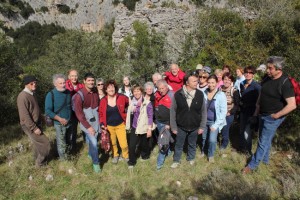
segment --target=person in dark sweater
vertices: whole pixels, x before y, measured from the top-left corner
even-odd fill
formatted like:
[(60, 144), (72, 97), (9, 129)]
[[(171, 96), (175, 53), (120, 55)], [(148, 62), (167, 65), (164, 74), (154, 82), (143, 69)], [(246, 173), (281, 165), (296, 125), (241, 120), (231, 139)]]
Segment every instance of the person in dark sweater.
[(50, 145), (49, 140), (43, 133), (41, 124), (42, 118), (41, 113), (35, 93), (34, 93), (37, 87), (37, 81), (36, 77), (32, 76), (24, 76), (24, 83), (25, 87), (23, 91), (18, 94), (17, 100), (17, 104), (20, 120), (20, 124), (22, 129), (32, 142), (33, 146), (33, 154), (35, 162), (35, 166), (38, 168), (46, 164), (46, 159), (49, 154), (50, 150)]
[(184, 77), (184, 83), (183, 88), (176, 92), (172, 101), (172, 105), (170, 111), (170, 124), (172, 132), (176, 135), (175, 152), (173, 158), (173, 163), (170, 168), (176, 168), (179, 166), (184, 144), (187, 137), (188, 142), (188, 146), (187, 159), (192, 166), (195, 160), (196, 150), (197, 136), (203, 133), (206, 125), (207, 118), (207, 114), (204, 96), (203, 92), (197, 89), (198, 80), (198, 76), (195, 74), (191, 74)]

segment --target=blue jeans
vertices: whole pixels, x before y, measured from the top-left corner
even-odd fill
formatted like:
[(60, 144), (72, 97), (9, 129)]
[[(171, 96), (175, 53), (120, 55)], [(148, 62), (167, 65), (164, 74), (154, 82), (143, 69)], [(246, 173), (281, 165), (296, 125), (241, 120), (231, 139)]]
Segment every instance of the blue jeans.
[(272, 139), (274, 138), (277, 129), (284, 120), (286, 118), (284, 117), (278, 119), (274, 119), (269, 115), (266, 116), (262, 116), (260, 117), (259, 128), (259, 139), (257, 148), (255, 153), (252, 157), (250, 163), (247, 165), (252, 169), (256, 169), (258, 166), (261, 160), (268, 165), (269, 161), (269, 155), (272, 143)]
[[(170, 147), (167, 152), (168, 153), (163, 153), (159, 151), (157, 159), (157, 168), (161, 168), (163, 166), (165, 159), (171, 152)], [(163, 128), (167, 125), (162, 123), (161, 123), (157, 121), (156, 120), (157, 125), (156, 123), (158, 131), (159, 132), (163, 130)]]
[(218, 132), (218, 129), (211, 131), (210, 128), (214, 123), (213, 121), (207, 121), (206, 127), (202, 135), (202, 153), (203, 153), (205, 148), (206, 142), (207, 137), (209, 137), (208, 146), (208, 156), (209, 158), (214, 156), (214, 153), (216, 148)]
[(71, 125), (64, 126), (60, 124), (54, 124), (54, 127), (56, 131), (56, 135), (57, 149), (59, 156), (60, 159), (63, 160), (67, 159), (67, 145), (66, 140), (67, 135), (69, 135), (71, 131)]
[(222, 137), (221, 149), (226, 149), (227, 145), (228, 147), (229, 139), (229, 132), (232, 122), (233, 124), (234, 119), (234, 115), (228, 115), (230, 116), (226, 116), (226, 121), (227, 125), (224, 126), (221, 131)]
[(85, 133), (85, 134), (87, 138), (89, 145), (89, 150), (88, 154), (91, 156), (93, 164), (99, 164), (99, 160), (98, 147), (98, 142), (97, 137), (98, 139), (98, 133), (94, 133), (96, 134), (93, 136), (90, 134), (86, 132)]
[(193, 131), (185, 131), (179, 128), (178, 127), (177, 133), (175, 147), (175, 152), (173, 157), (173, 161), (175, 162), (179, 162), (181, 158), (182, 153), (185, 142), (186, 137), (187, 137), (188, 143), (188, 148), (187, 159), (188, 161), (193, 160), (195, 159), (196, 151), (196, 146), (198, 134), (198, 129), (197, 129)]
[(246, 114), (241, 112), (240, 115), (240, 150), (244, 151), (245, 149), (248, 153), (252, 154), (252, 131), (250, 125), (249, 120), (252, 116), (253, 115)]

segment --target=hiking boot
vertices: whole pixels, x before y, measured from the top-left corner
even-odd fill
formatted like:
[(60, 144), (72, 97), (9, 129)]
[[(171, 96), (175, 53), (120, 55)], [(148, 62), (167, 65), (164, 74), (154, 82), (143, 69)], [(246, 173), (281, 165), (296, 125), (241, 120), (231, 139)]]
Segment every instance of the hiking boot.
[(176, 168), (181, 164), (178, 162), (174, 162), (171, 166), (171, 168), (175, 169)]
[(203, 153), (201, 153), (200, 156), (200, 158), (204, 158), (205, 154)]
[(115, 164), (117, 164), (119, 159), (119, 157), (113, 157), (112, 159), (112, 163)]
[(214, 157), (209, 157), (208, 159), (209, 163), (215, 163)]
[(93, 164), (93, 169), (95, 173), (100, 173), (101, 172), (101, 168), (100, 168), (99, 164)]

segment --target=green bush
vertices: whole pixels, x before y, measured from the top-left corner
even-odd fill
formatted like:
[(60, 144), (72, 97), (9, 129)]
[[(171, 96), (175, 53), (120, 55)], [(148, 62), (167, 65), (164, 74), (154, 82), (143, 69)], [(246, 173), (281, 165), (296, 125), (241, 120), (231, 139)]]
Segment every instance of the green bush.
[(70, 12), (71, 11), (69, 6), (67, 5), (57, 5), (57, 7), (59, 11), (60, 12), (65, 14), (69, 14)]
[(129, 9), (127, 10), (134, 11), (135, 9), (136, 2), (140, 1), (138, 0), (123, 0), (123, 4)]
[(49, 11), (48, 7), (44, 6), (43, 6), (39, 9), (44, 13), (45, 13)]

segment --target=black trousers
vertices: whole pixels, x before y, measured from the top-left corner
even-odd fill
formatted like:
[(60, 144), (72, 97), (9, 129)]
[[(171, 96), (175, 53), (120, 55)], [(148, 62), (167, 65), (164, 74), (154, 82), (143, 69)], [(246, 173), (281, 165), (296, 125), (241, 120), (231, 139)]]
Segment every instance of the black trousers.
[(147, 134), (135, 134), (136, 129), (134, 128), (132, 128), (130, 132), (130, 136), (129, 153), (129, 160), (128, 165), (134, 165), (136, 164), (137, 156), (136, 149), (137, 151), (137, 146), (139, 143), (139, 147), (141, 151), (141, 155), (142, 159), (148, 159), (150, 155), (150, 150), (147, 138)]

